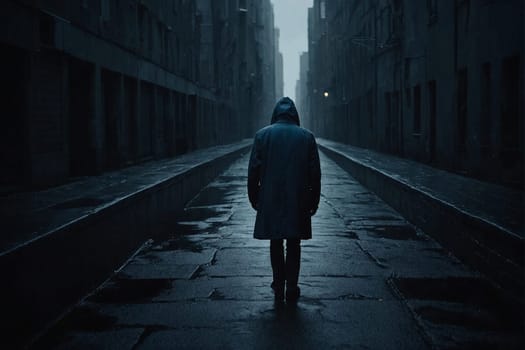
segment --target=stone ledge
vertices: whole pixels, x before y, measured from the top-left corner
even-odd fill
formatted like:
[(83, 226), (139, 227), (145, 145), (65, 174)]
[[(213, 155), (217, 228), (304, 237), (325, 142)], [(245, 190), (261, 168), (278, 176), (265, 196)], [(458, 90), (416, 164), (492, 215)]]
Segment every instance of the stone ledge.
[[(483, 273), (518, 299), (523, 299), (524, 281), (524, 256), (523, 223), (519, 213), (523, 213), (523, 194), (513, 190), (467, 178), (412, 161), (325, 140), (319, 139), (320, 149), (365, 186), (373, 191), (407, 219), (437, 240), (467, 264)], [(502, 206), (510, 208), (504, 217), (499, 216)]]
[[(0, 325), (6, 334), (11, 334), (13, 339), (3, 339), (15, 346), (35, 335), (102, 282), (118, 267), (147, 239), (158, 237), (169, 232), (168, 223), (198, 191), (213, 179), (233, 161), (249, 150), (250, 140), (245, 140), (238, 143), (201, 150), (172, 159), (154, 162), (106, 174), (32, 194), (23, 194), (5, 201), (2, 206), (2, 216), (5, 216), (10, 200), (15, 207), (17, 199), (27, 205), (27, 212), (16, 215), (17, 220), (28, 221), (35, 215), (40, 217), (39, 222), (49, 220), (43, 227), (22, 224), (18, 227), (26, 230), (25, 239), (3, 244), (3, 250), (0, 254), (0, 272), (3, 278), (0, 306), (3, 310)], [(89, 209), (69, 208), (71, 202), (81, 198), (91, 198)], [(3, 232), (7, 228), (12, 235), (16, 236), (16, 226), (4, 225)], [(17, 211), (21, 211), (23, 204), (18, 204)], [(29, 203), (24, 196), (32, 198)]]

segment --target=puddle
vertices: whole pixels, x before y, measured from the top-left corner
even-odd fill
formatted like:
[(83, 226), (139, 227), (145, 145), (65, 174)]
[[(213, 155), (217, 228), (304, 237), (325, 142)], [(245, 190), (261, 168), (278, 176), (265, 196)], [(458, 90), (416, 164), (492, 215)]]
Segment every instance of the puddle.
[(182, 214), (179, 221), (203, 221), (208, 220), (215, 217), (224, 217), (225, 219), (230, 216), (231, 210), (229, 209), (213, 207), (187, 207)]
[(88, 298), (89, 301), (103, 303), (127, 304), (128, 303), (138, 303), (150, 301), (157, 296), (163, 291), (172, 287), (171, 281), (167, 279), (121, 279), (123, 278), (113, 280), (93, 295)]
[(231, 207), (187, 207), (181, 215), (177, 218), (177, 222), (171, 224), (170, 231), (177, 236), (184, 235), (190, 235), (200, 233), (214, 233), (218, 227), (229, 219), (231, 215)]
[(367, 228), (366, 231), (376, 236), (388, 239), (399, 240), (424, 240), (423, 236), (417, 234), (417, 232), (415, 228), (411, 226), (403, 225), (405, 226), (376, 226), (372, 228)]
[(91, 198), (88, 197), (84, 198), (79, 198), (60, 203), (53, 206), (52, 208), (57, 209), (70, 209), (88, 207), (95, 207), (103, 204), (105, 201), (101, 199), (95, 198)]
[(246, 184), (247, 179), (247, 175), (222, 175), (217, 178), (216, 178), (214, 182), (217, 183), (221, 184), (226, 183), (228, 184), (233, 183), (237, 183)]
[(190, 235), (202, 233), (203, 229), (202, 225), (198, 222), (191, 223), (189, 222), (176, 222), (169, 227), (169, 231), (174, 234), (177, 235)]
[(203, 247), (187, 239), (184, 235), (180, 235), (175, 238), (169, 239), (153, 246), (151, 249), (153, 251), (162, 251), (181, 250), (195, 252), (201, 252)]
[(226, 186), (212, 186), (206, 187), (195, 197), (188, 204), (188, 206), (205, 206), (215, 204), (228, 203), (227, 196), (238, 191), (238, 186), (228, 185)]

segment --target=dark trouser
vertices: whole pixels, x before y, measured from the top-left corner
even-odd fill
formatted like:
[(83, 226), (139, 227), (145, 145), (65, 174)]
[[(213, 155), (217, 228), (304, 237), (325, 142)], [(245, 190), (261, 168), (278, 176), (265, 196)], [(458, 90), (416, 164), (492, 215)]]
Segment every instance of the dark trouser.
[(273, 273), (273, 280), (275, 284), (284, 287), (286, 280), (288, 289), (297, 287), (300, 265), (300, 239), (287, 239), (286, 246), (286, 257), (285, 259), (283, 248), (283, 239), (277, 239), (275, 240), (271, 240), (270, 245), (270, 254)]

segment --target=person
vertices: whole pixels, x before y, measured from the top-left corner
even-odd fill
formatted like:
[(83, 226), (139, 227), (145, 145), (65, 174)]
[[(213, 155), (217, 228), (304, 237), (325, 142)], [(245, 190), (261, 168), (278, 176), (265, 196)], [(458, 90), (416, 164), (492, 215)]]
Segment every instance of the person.
[[(261, 129), (255, 134), (248, 167), (248, 196), (252, 207), (257, 211), (254, 229), (254, 239), (270, 240), (270, 256), (273, 278), (272, 287), (276, 301), (296, 302), (300, 295), (298, 284), (300, 265), (300, 241), (312, 238), (311, 217), (317, 212), (320, 196), (321, 174), (318, 150), (314, 135), (309, 131), (300, 127), (299, 116), (293, 101), (287, 97), (283, 97), (277, 102), (273, 112), (270, 125)], [(283, 240), (286, 240), (286, 258), (283, 249)]]

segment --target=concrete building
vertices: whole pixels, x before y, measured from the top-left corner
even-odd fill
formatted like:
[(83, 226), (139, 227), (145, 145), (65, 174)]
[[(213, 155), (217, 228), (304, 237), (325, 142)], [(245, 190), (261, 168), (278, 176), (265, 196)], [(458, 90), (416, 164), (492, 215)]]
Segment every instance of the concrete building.
[(308, 10), (308, 52), (309, 62), (307, 77), (307, 100), (309, 105), (307, 118), (311, 129), (319, 136), (325, 135), (324, 131), (329, 117), (329, 111), (325, 93), (329, 94), (328, 90), (334, 75), (331, 71), (333, 66), (329, 60), (334, 57), (328, 49), (328, 24), (326, 12), (326, 3), (323, 1), (314, 1), (314, 6)]
[(523, 186), (524, 80), (523, 61), (524, 23), (524, 6), (522, 0), (492, 1), (429, 1), (377, 0), (371, 1), (315, 0), (309, 14), (309, 84), (307, 88), (310, 105), (310, 117), (314, 122), (314, 131), (324, 137), (413, 159), (470, 176), (513, 186)]
[(308, 75), (308, 70), (309, 66), (308, 59), (308, 52), (302, 52), (299, 58), (300, 62), (299, 69), (299, 78), (296, 83), (295, 91), (296, 97), (296, 105), (304, 125), (307, 128), (311, 128), (311, 122), (308, 118), (309, 115), (308, 110), (309, 105), (307, 97)]
[(276, 85), (275, 90), (275, 94), (276, 100), (284, 96), (284, 67), (283, 56), (280, 50), (279, 44), (280, 36), (280, 32), (279, 28), (275, 28), (275, 38), (274, 40), (275, 44), (274, 48), (275, 52), (275, 79)]
[(235, 126), (240, 128), (239, 133), (245, 137), (252, 137), (255, 131), (269, 122), (272, 109), (275, 102), (276, 88), (282, 84), (282, 77), (277, 76), (276, 59), (278, 50), (276, 46), (273, 10), (270, 0), (229, 0), (222, 2), (210, 0), (214, 11), (215, 54), (220, 56), (217, 62), (222, 62), (217, 68), (217, 94), (228, 101), (235, 107), (237, 113)]
[(256, 130), (268, 125), (276, 100), (276, 50), (273, 5), (270, 0), (251, 0), (253, 17), (252, 22), (255, 26), (255, 39), (251, 44), (256, 55), (255, 60), (255, 79), (256, 83), (255, 90), (255, 105), (261, 107), (252, 112), (256, 122)]
[[(262, 106), (275, 96), (273, 9), (269, 1), (230, 0), (221, 2), (207, 0), (191, 1), (83, 0), (60, 2), (48, 0), (37, 1), (8, 0), (1, 3), (0, 40), (3, 93), (2, 98), (3, 111), (0, 141), (2, 171), (0, 186), (3, 193), (30, 186), (46, 186), (62, 182), (72, 177), (89, 175), (151, 159), (176, 155), (198, 148), (232, 141), (253, 135), (259, 116), (252, 112), (265, 110)], [(263, 91), (267, 94), (260, 101), (252, 98)], [(263, 66), (268, 68), (268, 74), (263, 76)], [(246, 90), (249, 81), (253, 91)], [(238, 101), (249, 101), (247, 106)]]

